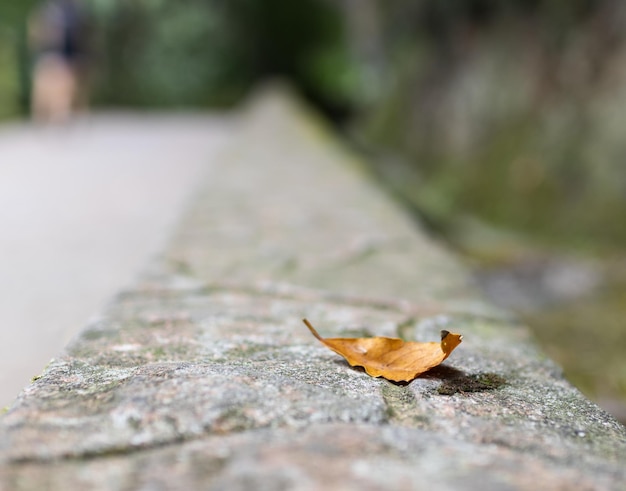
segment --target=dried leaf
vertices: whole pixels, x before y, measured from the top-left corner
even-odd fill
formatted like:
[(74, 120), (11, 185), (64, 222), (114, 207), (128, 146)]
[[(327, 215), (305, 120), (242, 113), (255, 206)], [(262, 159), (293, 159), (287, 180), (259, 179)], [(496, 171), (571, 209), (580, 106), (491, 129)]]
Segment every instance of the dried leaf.
[(351, 366), (362, 366), (371, 377), (382, 377), (395, 382), (409, 382), (421, 374), (443, 362), (462, 341), (462, 335), (443, 330), (441, 332), (441, 342), (406, 342), (398, 338), (381, 337), (361, 338), (322, 338), (307, 320), (302, 320), (316, 338), (329, 348), (345, 358)]

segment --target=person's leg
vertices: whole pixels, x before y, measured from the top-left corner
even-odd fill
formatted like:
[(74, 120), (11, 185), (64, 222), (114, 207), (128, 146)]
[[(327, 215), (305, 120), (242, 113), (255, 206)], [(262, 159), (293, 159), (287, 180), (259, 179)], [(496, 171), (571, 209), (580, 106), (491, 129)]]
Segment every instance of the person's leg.
[(76, 76), (72, 68), (62, 57), (52, 54), (41, 57), (37, 62), (34, 69), (33, 80), (32, 113), (33, 119), (40, 122), (63, 122), (69, 119), (71, 115), (76, 94)]

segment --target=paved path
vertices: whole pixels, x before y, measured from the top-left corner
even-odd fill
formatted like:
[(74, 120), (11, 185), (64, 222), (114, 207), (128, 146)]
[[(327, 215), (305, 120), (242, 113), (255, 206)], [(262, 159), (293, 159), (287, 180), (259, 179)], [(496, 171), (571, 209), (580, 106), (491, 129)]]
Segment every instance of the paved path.
[(107, 114), (94, 116), (64, 128), (39, 128), (24, 124), (0, 126), (0, 408), (8, 404), (33, 375), (39, 374), (50, 358), (56, 355), (116, 291), (132, 280), (150, 256), (158, 253), (200, 175), (210, 169), (212, 160), (228, 137), (230, 122), (224, 117), (196, 115), (165, 115)]

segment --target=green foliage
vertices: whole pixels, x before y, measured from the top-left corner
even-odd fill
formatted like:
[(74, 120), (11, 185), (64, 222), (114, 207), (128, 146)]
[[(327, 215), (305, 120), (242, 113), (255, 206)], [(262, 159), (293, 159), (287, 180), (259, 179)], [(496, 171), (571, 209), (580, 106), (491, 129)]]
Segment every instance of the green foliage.
[[(241, 99), (253, 85), (267, 77), (281, 77), (292, 81), (314, 102), (333, 114), (344, 114), (354, 101), (355, 69), (347, 48), (342, 16), (333, 2), (322, 0), (304, 0), (297, 2), (283, 0), (82, 0), (91, 22), (93, 101), (99, 105), (125, 105), (149, 107), (200, 107), (229, 105)], [(10, 0), (0, 0), (0, 16), (11, 26), (13, 45), (7, 51), (18, 52), (25, 40), (23, 25), (34, 1), (14, 2)], [(19, 80), (18, 67), (28, 67), (28, 60), (21, 53), (17, 64), (15, 60), (0, 67), (0, 80)], [(0, 55), (5, 58), (14, 56), (3, 51)], [(27, 86), (22, 79), (22, 92), (27, 92)], [(15, 93), (9, 92), (6, 98), (16, 98)]]
[(370, 106), (358, 124), (363, 140), (406, 164), (382, 164), (378, 170), (411, 202), (441, 228), (451, 230), (459, 216), (471, 214), (493, 224), (523, 231), (565, 245), (620, 247), (626, 244), (626, 225), (621, 215), (626, 205), (626, 168), (622, 164), (626, 151), (623, 137), (617, 134), (626, 113), (625, 75), (618, 69), (626, 52), (626, 35), (620, 20), (621, 4), (613, 0), (562, 2), (509, 0), (505, 2), (473, 1), (465, 2), (369, 2), (378, 5), (378, 31), (383, 33), (376, 41), (387, 57), (383, 68), (388, 75), (375, 103)]
[(11, 67), (16, 65), (14, 60), (15, 52), (10, 49), (12, 32), (5, 28), (0, 28), (0, 120), (16, 115), (19, 111), (18, 104), (18, 90), (17, 81), (13, 70), (9, 70), (5, 67)]
[[(239, 52), (231, 48), (233, 44), (228, 23), (218, 9), (212, 9), (208, 2), (137, 2), (118, 2), (114, 9), (109, 5), (105, 14), (96, 18), (101, 36), (99, 47), (101, 65), (97, 98), (100, 103), (150, 106), (205, 105), (227, 101), (240, 93), (241, 87), (247, 84), (245, 69), (246, 65)], [(241, 69), (235, 73), (235, 67), (240, 65)]]
[(28, 66), (29, 62), (25, 45), (26, 21), (29, 13), (36, 0), (15, 1), (11, 0), (0, 0), (0, 120), (15, 117), (24, 111), (27, 104), (28, 78)]
[(4, 24), (4, 27), (9, 27), (17, 25), (23, 22), (34, 5), (36, 4), (37, 0), (22, 0), (18, 1), (12, 0), (0, 0), (0, 24)]
[(309, 0), (294, 3), (286, 0), (161, 0), (157, 2), (140, 1), (91, 0), (101, 38), (99, 43), (102, 63), (98, 99), (102, 103), (153, 106), (200, 106), (229, 104), (240, 99), (252, 85), (268, 76), (281, 76), (292, 80), (318, 103), (329, 106), (341, 104), (349, 90), (346, 83), (349, 60), (344, 44), (341, 19), (335, 9), (323, 1)]

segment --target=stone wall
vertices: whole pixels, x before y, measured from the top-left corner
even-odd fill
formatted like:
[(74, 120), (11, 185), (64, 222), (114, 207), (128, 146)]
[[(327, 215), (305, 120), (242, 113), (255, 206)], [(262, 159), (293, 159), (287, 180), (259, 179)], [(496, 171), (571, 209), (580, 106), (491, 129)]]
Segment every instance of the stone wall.
[[(163, 256), (152, 262), (133, 289), (120, 293), (105, 310), (19, 397), (0, 421), (0, 490), (225, 489), (231, 490), (326, 489), (625, 489), (626, 429), (565, 381), (559, 369), (537, 349), (524, 326), (482, 301), (469, 284), (464, 267), (443, 245), (435, 242), (372, 181), (359, 160), (338, 142), (318, 119), (286, 95), (266, 92), (242, 111), (238, 137), (199, 189)], [(324, 336), (385, 335), (425, 341), (436, 341), (442, 328), (463, 334), (465, 340), (443, 364), (406, 385), (372, 378), (321, 345), (301, 323), (306, 316)]]

